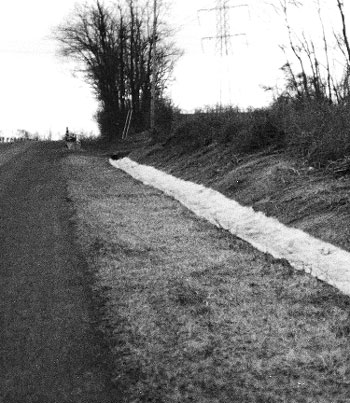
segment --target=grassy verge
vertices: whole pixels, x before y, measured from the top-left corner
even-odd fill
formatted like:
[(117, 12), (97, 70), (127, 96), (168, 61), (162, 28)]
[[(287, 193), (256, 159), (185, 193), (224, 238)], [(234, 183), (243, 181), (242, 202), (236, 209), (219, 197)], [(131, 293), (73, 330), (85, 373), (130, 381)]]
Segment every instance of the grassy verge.
[(24, 151), (29, 147), (30, 147), (30, 143), (26, 142), (22, 143), (0, 143), (0, 165), (4, 164), (13, 158), (18, 154)]
[(102, 318), (100, 326), (109, 342), (115, 365), (114, 382), (125, 397), (125, 402), (199, 402), (347, 402), (350, 385), (350, 299), (329, 286), (303, 273), (295, 272), (285, 263), (258, 252), (242, 241), (197, 218), (176, 202), (153, 189), (142, 185), (108, 165), (106, 159), (84, 155), (70, 155), (66, 161), (69, 192), (75, 205), (79, 241), (95, 277), (95, 293), (100, 296)]

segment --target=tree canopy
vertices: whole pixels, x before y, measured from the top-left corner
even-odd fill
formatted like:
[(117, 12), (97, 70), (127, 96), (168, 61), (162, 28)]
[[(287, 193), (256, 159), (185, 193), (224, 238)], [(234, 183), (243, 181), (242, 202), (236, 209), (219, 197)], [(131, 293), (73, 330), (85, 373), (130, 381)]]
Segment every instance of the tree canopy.
[[(55, 37), (59, 44), (59, 51), (62, 56), (76, 61), (79, 71), (83, 72), (85, 78), (92, 87), (99, 102), (99, 108), (96, 115), (101, 134), (104, 138), (111, 139), (121, 136), (122, 128), (128, 109), (133, 109), (133, 124), (138, 130), (149, 127), (149, 118), (151, 98), (151, 85), (154, 78), (156, 87), (156, 97), (161, 98), (171, 75), (175, 61), (180, 53), (171, 40), (171, 32), (161, 20), (161, 7), (157, 8), (156, 20), (154, 20), (154, 10), (148, 1), (141, 4), (132, 0), (126, 0), (109, 7), (98, 0), (93, 6), (87, 4), (76, 6), (70, 18), (55, 29)], [(158, 69), (153, 69), (156, 63)]]

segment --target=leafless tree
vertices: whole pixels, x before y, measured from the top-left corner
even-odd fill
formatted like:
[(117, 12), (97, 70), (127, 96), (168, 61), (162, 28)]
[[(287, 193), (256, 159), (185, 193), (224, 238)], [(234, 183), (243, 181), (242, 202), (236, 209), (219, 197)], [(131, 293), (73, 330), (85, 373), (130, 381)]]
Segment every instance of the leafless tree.
[[(287, 60), (288, 69), (283, 68), (289, 78), (288, 83), (288, 88), (295, 92), (299, 99), (313, 99), (322, 102), (332, 102), (334, 95), (338, 98), (335, 92), (335, 80), (332, 74), (330, 63), (329, 49), (329, 45), (322, 16), (320, 1), (316, 0), (315, 3), (322, 33), (323, 51), (324, 56), (320, 57), (320, 51), (315, 44), (314, 40), (310, 37), (304, 31), (298, 36), (294, 33), (289, 21), (288, 15), (289, 7), (292, 6), (297, 8), (302, 6), (302, 2), (291, 0), (280, 0), (280, 9), (283, 15), (288, 35), (289, 47), (292, 53), (298, 62), (299, 66), (299, 72), (293, 72), (292, 64)], [(323, 58), (325, 62), (320, 62)], [(294, 88), (291, 87), (294, 83)], [(288, 53), (284, 50), (286, 55)]]
[[(76, 7), (70, 19), (56, 28), (55, 37), (59, 44), (60, 54), (66, 58), (73, 59), (78, 62), (79, 68), (93, 89), (99, 102), (99, 109), (97, 113), (97, 119), (103, 137), (110, 139), (121, 136), (123, 123), (128, 108), (132, 108), (134, 112), (133, 124), (139, 129), (147, 127), (149, 123), (150, 95), (150, 86), (153, 66), (152, 53), (154, 39), (150, 29), (151, 19), (150, 5), (146, 2), (140, 5), (132, 0), (126, 0), (111, 8), (106, 7), (101, 1), (97, 0), (95, 5), (85, 5)], [(157, 42), (156, 58), (159, 67), (156, 79), (158, 96), (161, 97), (175, 61), (180, 54), (174, 43), (169, 40), (170, 31), (158, 29), (156, 38)]]
[(348, 61), (347, 59), (349, 66), (350, 64), (350, 46), (348, 37), (347, 32), (347, 28), (345, 16), (344, 11), (344, 5), (342, 0), (336, 0), (337, 2), (337, 7), (338, 7), (342, 23), (342, 34), (344, 43), (346, 48), (347, 55)]

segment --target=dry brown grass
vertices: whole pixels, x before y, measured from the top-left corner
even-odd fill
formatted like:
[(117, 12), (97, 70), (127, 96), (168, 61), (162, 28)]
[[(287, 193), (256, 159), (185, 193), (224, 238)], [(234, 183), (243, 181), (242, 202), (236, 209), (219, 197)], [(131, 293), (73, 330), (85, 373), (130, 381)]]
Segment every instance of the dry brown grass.
[(29, 147), (30, 147), (30, 143), (26, 142), (22, 143), (0, 143), (0, 165), (2, 165), (6, 163), (13, 158), (18, 154), (24, 151)]
[(303, 273), (296, 272), (285, 262), (276, 260), (255, 250), (246, 243), (198, 218), (174, 201), (153, 189), (142, 185), (108, 165), (107, 160), (91, 156), (70, 155), (66, 162), (70, 195), (76, 207), (78, 236), (90, 266), (95, 274), (95, 293), (100, 295), (102, 320), (100, 325), (109, 340), (115, 364), (115, 383), (123, 393), (126, 402), (202, 403), (209, 402), (348, 402), (350, 387), (350, 322), (349, 315), (350, 299), (331, 287)]

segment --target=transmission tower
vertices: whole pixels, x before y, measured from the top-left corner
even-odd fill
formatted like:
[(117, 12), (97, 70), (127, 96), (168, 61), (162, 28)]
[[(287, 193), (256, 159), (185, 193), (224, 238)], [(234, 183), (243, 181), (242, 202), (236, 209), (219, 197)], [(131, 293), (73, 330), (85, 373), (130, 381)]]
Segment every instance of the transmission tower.
[(246, 33), (242, 32), (231, 33), (230, 20), (230, 10), (233, 9), (243, 7), (249, 7), (248, 4), (242, 4), (230, 5), (231, 0), (215, 0), (215, 7), (204, 9), (198, 10), (198, 13), (205, 12), (216, 12), (216, 36), (211, 36), (203, 37), (202, 40), (215, 40), (218, 53), (222, 56), (228, 56), (232, 52), (231, 39), (233, 37), (242, 36), (246, 36)]
[(219, 48), (221, 56), (228, 55), (231, 51), (231, 39), (230, 41), (231, 34), (229, 18), (228, 11), (228, 0), (216, 0), (217, 16), (216, 15), (217, 22), (217, 48)]
[[(248, 4), (229, 4), (234, 0), (215, 0), (215, 6), (211, 8), (203, 9), (198, 10), (198, 14), (202, 12), (215, 12), (216, 16), (216, 31), (215, 36), (202, 37), (202, 43), (206, 40), (214, 40), (215, 42), (216, 51), (220, 56), (222, 60), (221, 60), (218, 73), (220, 82), (219, 84), (220, 90), (219, 101), (220, 111), (222, 107), (223, 90), (227, 91), (230, 99), (231, 94), (230, 77), (230, 61), (228, 57), (232, 52), (231, 38), (241, 36), (246, 36), (246, 32), (231, 32), (230, 17), (231, 10), (244, 7), (249, 8)], [(227, 70), (225, 74), (223, 70), (225, 66)]]

